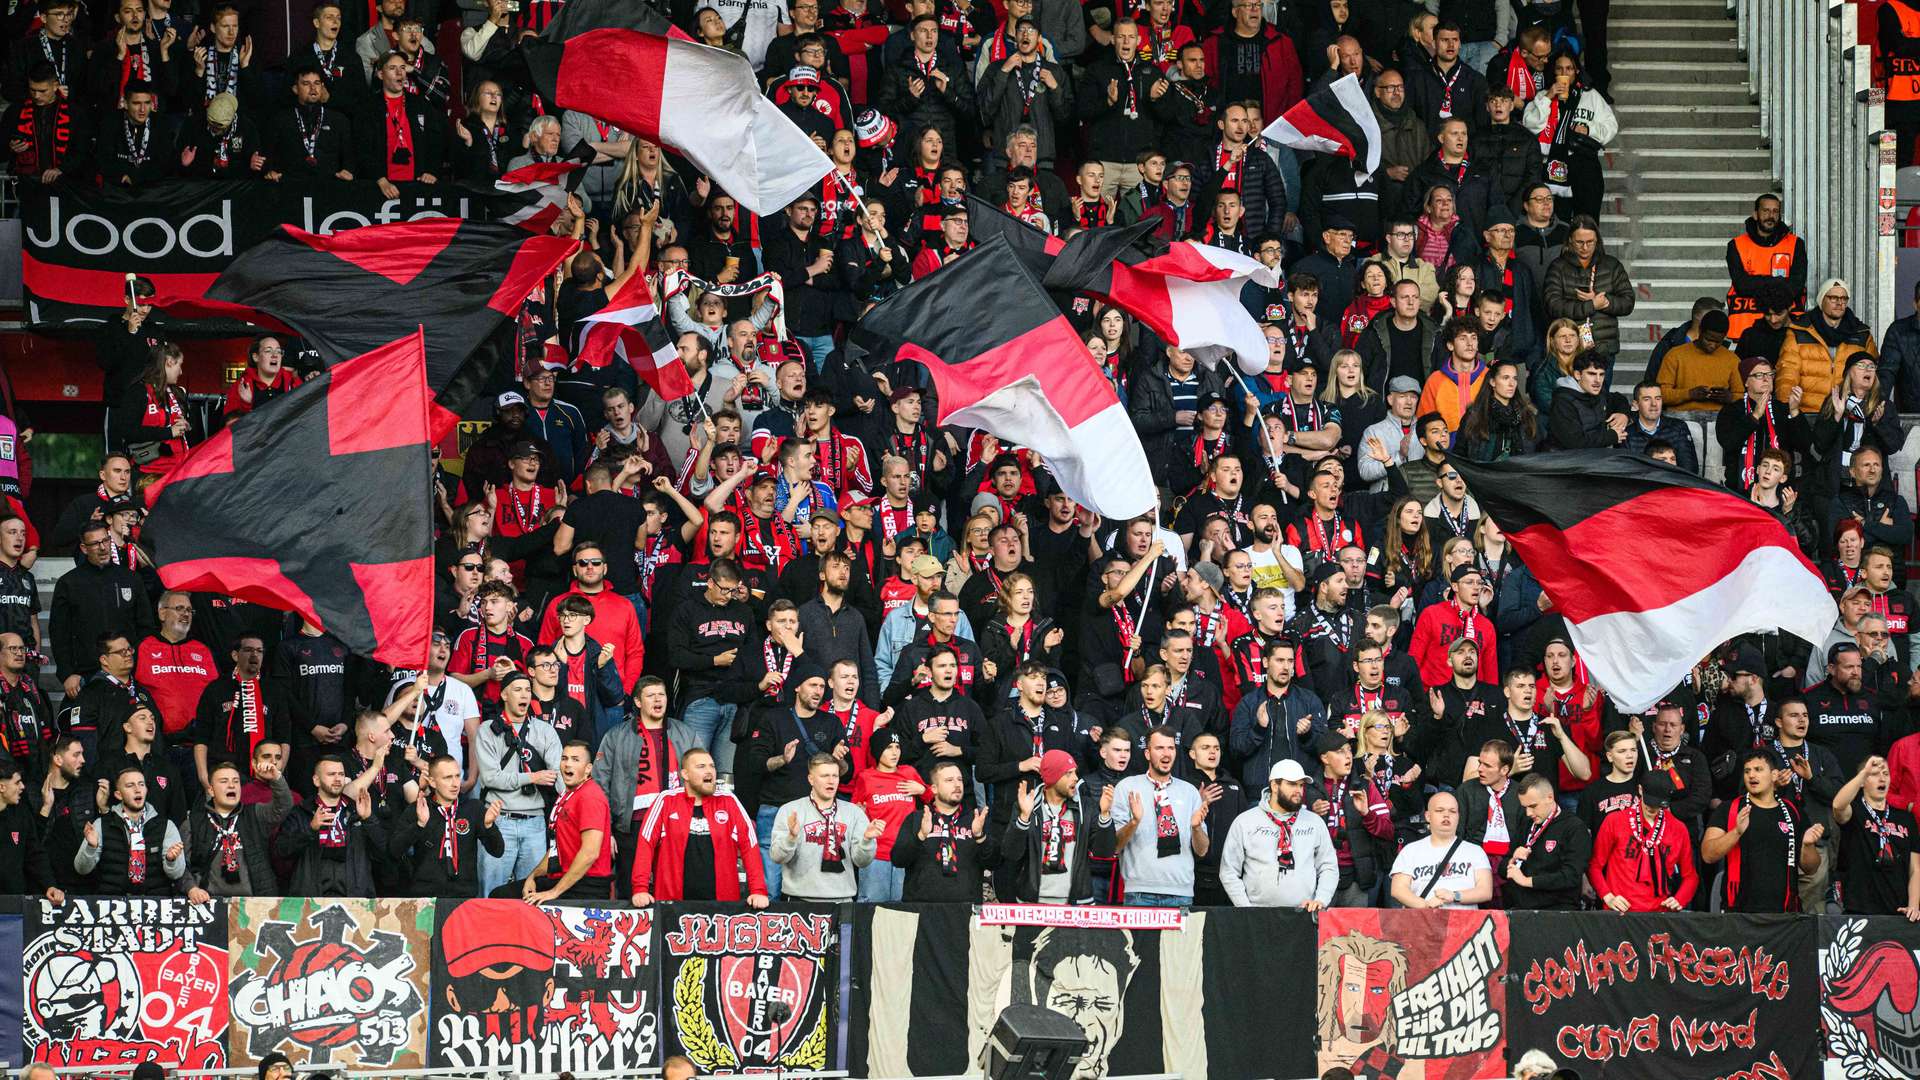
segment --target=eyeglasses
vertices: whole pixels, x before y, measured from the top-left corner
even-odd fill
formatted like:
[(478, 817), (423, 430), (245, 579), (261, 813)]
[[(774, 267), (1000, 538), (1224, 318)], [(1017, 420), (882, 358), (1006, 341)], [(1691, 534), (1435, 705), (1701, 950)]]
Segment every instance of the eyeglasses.
[(592, 566), (601, 566), (605, 565), (605, 559), (576, 559), (572, 565), (579, 567)]
[(555, 660), (550, 659), (533, 663), (531, 667), (537, 669), (557, 668), (561, 665)]
[(121, 648), (107, 650), (101, 655), (116, 656), (131, 656), (135, 654), (135, 650), (130, 646), (122, 646)]
[(91, 541), (84, 541), (79, 545), (84, 549), (92, 549), (109, 546), (111, 542), (109, 538), (103, 537), (99, 539)]

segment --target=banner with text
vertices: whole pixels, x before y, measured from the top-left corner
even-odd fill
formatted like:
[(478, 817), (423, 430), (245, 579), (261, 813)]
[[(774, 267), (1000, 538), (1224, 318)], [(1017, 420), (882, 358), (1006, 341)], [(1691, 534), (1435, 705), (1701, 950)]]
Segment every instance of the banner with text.
[(1664, 1080), (1677, 1076), (1747, 1080), (1810, 1080), (1817, 1075), (1820, 1045), (1811, 1028), (1820, 990), (1814, 974), (1815, 921), (1809, 918), (1731, 914), (1623, 915), (1610, 913), (1542, 913), (1514, 918), (1512, 956), (1527, 958), (1510, 998), (1514, 1047), (1538, 1048), (1592, 1080)]
[(22, 897), (14, 895), (0, 895), (0, 1060), (17, 1063), (23, 1061), (22, 1030), (23, 1005), (21, 972), (22, 968), (24, 922)]
[(1504, 983), (1509, 952), (1509, 925), (1506, 913), (1467, 910), (1331, 909), (1319, 914), (1316, 1012), (1319, 1056), (1316, 1073), (1343, 1066), (1358, 1076), (1431, 1080), (1468, 1080), (1506, 1076), (1507, 1006)]
[[(160, 295), (199, 298), (234, 257), (285, 224), (322, 235), (366, 225), (435, 217), (491, 218), (510, 212), (525, 203), (525, 197), (446, 184), (399, 183), (397, 198), (387, 200), (373, 183), (332, 180), (288, 181), (273, 183), (255, 180), (162, 182), (138, 188), (22, 185), (20, 215), (23, 228), (23, 281), (30, 324), (39, 329), (95, 327), (123, 308), (128, 272), (151, 278)], [(243, 324), (208, 320), (202, 332), (238, 333)]]
[(29, 899), (23, 957), (24, 1041), (27, 1058), (61, 1067), (129, 1066), (151, 1061), (166, 1067), (213, 1070), (225, 1066), (229, 1014), (226, 903), (218, 900), (198, 904), (175, 897), (73, 898), (57, 909), (42, 899)]
[(659, 1055), (651, 910), (529, 905), (517, 900), (436, 901), (431, 982), (433, 1018), (430, 1059), (433, 1067), (504, 1068), (526, 1073), (615, 1072), (653, 1066)]
[(229, 904), (230, 986), (232, 1021), (228, 1055), (233, 1066), (253, 1065), (270, 1052), (286, 1053), (293, 1064), (350, 1068), (412, 1068), (426, 1065), (429, 951), (434, 925), (432, 900), (323, 900), (254, 898)]
[(785, 911), (743, 911), (736, 905), (679, 903), (657, 907), (660, 928), (662, 1012), (667, 1054), (686, 1054), (702, 1074), (782, 1069), (826, 1070), (840, 1068), (837, 1001), (841, 1000), (838, 907), (801, 906)]

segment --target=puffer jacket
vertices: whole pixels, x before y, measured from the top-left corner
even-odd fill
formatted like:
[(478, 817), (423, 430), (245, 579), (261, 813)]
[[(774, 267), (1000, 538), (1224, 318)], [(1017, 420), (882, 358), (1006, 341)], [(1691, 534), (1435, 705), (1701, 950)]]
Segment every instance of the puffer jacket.
[[(1192, 447), (1179, 445), (1181, 440), (1176, 431), (1175, 412), (1171, 389), (1167, 382), (1167, 364), (1164, 358), (1139, 366), (1129, 382), (1129, 416), (1146, 449), (1156, 484), (1167, 484), (1166, 471), (1173, 456)], [(1231, 400), (1237, 396), (1226, 391), (1223, 376), (1202, 364), (1194, 368), (1199, 381), (1198, 392), (1201, 397), (1211, 392), (1220, 392)]]
[(1838, 325), (1823, 337), (1815, 325), (1824, 318), (1817, 313), (1810, 313), (1790, 326), (1776, 366), (1776, 396), (1786, 402), (1795, 386), (1803, 391), (1798, 411), (1803, 414), (1816, 414), (1843, 374), (1850, 359), (1858, 354), (1877, 359), (1878, 353), (1870, 329), (1848, 308)]
[[(1582, 267), (1570, 248), (1563, 247), (1559, 255), (1546, 269), (1544, 287), (1545, 316), (1549, 323), (1560, 318), (1572, 319), (1577, 325), (1591, 317), (1596, 349), (1604, 355), (1618, 355), (1620, 340), (1618, 320), (1632, 313), (1635, 306), (1634, 288), (1626, 269), (1619, 259), (1607, 253), (1602, 241), (1596, 248), (1592, 267)], [(1589, 290), (1607, 295), (1610, 305), (1604, 310), (1597, 310), (1591, 302), (1578, 299), (1577, 291)]]

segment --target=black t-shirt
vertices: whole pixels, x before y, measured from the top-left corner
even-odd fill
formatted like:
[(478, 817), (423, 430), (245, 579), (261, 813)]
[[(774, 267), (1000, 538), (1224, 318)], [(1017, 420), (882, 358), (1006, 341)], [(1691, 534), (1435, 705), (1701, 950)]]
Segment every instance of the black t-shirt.
[(1420, 353), (1420, 329), (1418, 324), (1411, 330), (1401, 331), (1388, 316), (1387, 326), (1390, 355), (1389, 378), (1404, 376), (1424, 385), (1428, 370), (1427, 358)]
[(1906, 904), (1908, 876), (1916, 821), (1911, 811), (1888, 807), (1885, 815), (1869, 813), (1864, 795), (1855, 797), (1851, 818), (1840, 832), (1841, 898), (1848, 914), (1893, 915)]
[(1263, 34), (1245, 39), (1231, 28), (1221, 35), (1219, 48), (1221, 100), (1229, 102), (1263, 99), (1261, 68), (1266, 41)]
[(715, 900), (715, 858), (710, 829), (704, 806), (693, 806), (685, 851), (683, 870), (683, 899), (688, 901)]
[(645, 506), (639, 499), (613, 491), (603, 491), (589, 494), (571, 503), (565, 513), (563, 521), (574, 529), (576, 543), (590, 540), (600, 545), (607, 562), (607, 582), (616, 593), (629, 595), (637, 591), (637, 565), (634, 555), (635, 539), (645, 520)]
[(1578, 813), (1591, 834), (1597, 835), (1603, 820), (1611, 813), (1622, 808), (1631, 809), (1638, 799), (1639, 781), (1632, 778), (1625, 781), (1614, 781), (1603, 777), (1592, 782), (1581, 791), (1578, 806)]
[(1791, 829), (1785, 808), (1777, 802), (1772, 808), (1752, 807), (1748, 828), (1739, 841), (1740, 869), (1737, 895), (1725, 910), (1754, 913), (1778, 913), (1786, 910), (1786, 899), (1797, 886), (1797, 852), (1805, 824), (1803, 815), (1796, 815)]

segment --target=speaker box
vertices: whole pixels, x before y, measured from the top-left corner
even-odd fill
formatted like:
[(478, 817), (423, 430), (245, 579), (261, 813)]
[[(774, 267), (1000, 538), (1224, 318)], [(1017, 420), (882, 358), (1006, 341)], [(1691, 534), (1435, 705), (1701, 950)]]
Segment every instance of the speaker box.
[(1068, 1080), (1089, 1043), (1081, 1027), (1070, 1018), (1040, 1006), (1023, 1004), (1008, 1006), (998, 1017), (985, 1048), (985, 1074), (988, 1080)]

